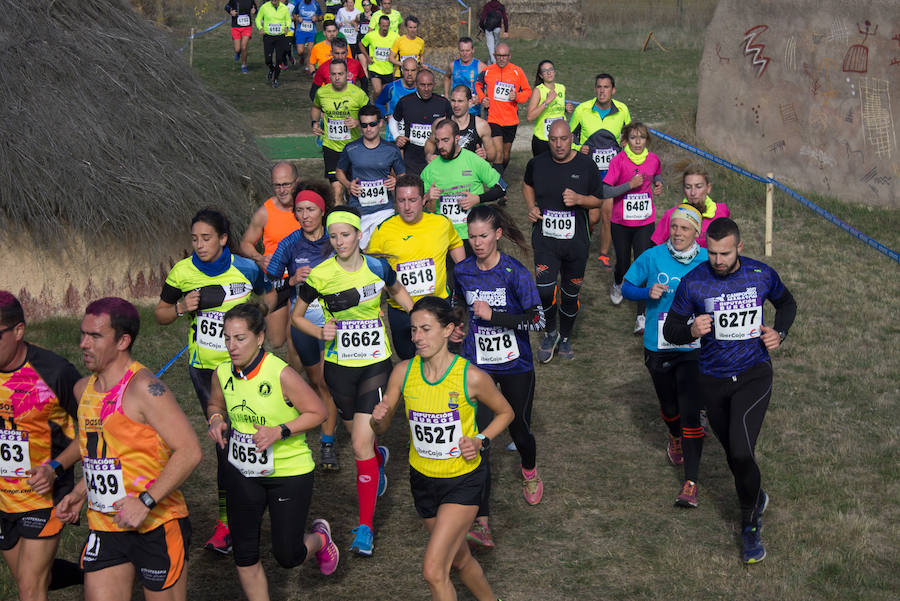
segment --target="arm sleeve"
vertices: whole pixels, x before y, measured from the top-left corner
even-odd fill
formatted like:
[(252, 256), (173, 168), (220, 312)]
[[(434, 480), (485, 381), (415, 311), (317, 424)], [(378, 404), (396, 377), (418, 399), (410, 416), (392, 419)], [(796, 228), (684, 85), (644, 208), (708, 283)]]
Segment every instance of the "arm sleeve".
[(792, 325), (797, 313), (797, 304), (794, 298), (788, 289), (783, 286), (783, 293), (777, 299), (769, 298), (776, 310), (773, 327), (777, 331), (787, 333)]
[(404, 117), (403, 112), (404, 103), (402, 97), (397, 103), (394, 109), (393, 114), (394, 119), (398, 122), (403, 121)]
[(290, 250), (293, 245), (295, 238), (293, 233), (279, 242), (268, 263), (265, 275), (272, 280), (281, 280), (290, 258)]
[(659, 183), (663, 183), (663, 180), (660, 173), (656, 173), (655, 175), (654, 173), (653, 180), (654, 184)]
[(319, 292), (310, 284), (308, 278), (300, 287), (298, 291), (298, 297), (308, 304), (310, 304), (314, 301), (319, 297)]
[[(530, 98), (532, 91), (532, 89), (524, 73), (525, 72), (520, 71), (519, 76), (519, 83), (520, 89), (516, 95), (516, 99), (517, 103), (523, 103), (527, 102)], [(524, 100), (519, 100), (519, 97), (524, 97)]]
[(650, 288), (644, 288), (634, 285), (625, 278), (622, 285), (622, 295), (629, 300), (635, 301), (648, 300), (650, 297), (649, 293)]
[(544, 329), (544, 317), (542, 307), (539, 305), (526, 310), (524, 313), (506, 313), (494, 310), (489, 321), (491, 325), (513, 329), (536, 331)]
[(484, 203), (498, 200), (505, 195), (505, 187), (501, 186), (502, 178), (500, 181), (488, 190), (487, 190), (479, 196), (479, 201)]
[(620, 196), (626, 193), (630, 188), (630, 184), (626, 182), (617, 186), (611, 186), (604, 182), (602, 188), (602, 198), (612, 198)]
[(311, 101), (314, 101), (315, 99), (316, 92), (320, 89), (320, 85), (315, 83), (315, 77), (313, 83), (311, 86), (309, 93), (309, 97)]
[(670, 310), (667, 314), (663, 329), (663, 335), (666, 340), (674, 344), (679, 345), (688, 344), (694, 340), (690, 332), (691, 326), (687, 324), (690, 317)]
[[(388, 120), (388, 130), (392, 136), (395, 140), (403, 134), (400, 129), (399, 124), (396, 118), (392, 116)], [(404, 171), (405, 173), (405, 166)]]
[(501, 4), (500, 8), (501, 8), (503, 24), (504, 26), (504, 31), (508, 33), (509, 29), (508, 24), (508, 17), (505, 6)]
[(178, 288), (167, 282), (164, 283), (160, 298), (163, 301), (169, 304), (175, 304), (183, 295), (182, 291)]

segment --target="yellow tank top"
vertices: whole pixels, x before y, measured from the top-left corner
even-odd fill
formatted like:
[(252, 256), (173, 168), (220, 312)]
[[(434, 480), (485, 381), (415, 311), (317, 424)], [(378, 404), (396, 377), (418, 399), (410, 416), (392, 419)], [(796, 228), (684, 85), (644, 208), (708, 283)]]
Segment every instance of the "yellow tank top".
[(480, 454), (470, 461), (465, 460), (460, 454), (459, 443), (461, 435), (472, 437), (478, 432), (475, 417), (477, 403), (470, 400), (467, 393), (466, 376), (469, 360), (456, 356), (445, 374), (436, 382), (428, 382), (424, 375), (421, 358), (417, 355), (409, 362), (403, 385), (403, 394), (406, 412), (411, 431), (411, 442), (409, 454), (410, 466), (424, 475), (434, 478), (452, 478), (471, 472), (479, 466), (481, 461)]
[[(557, 95), (538, 117), (535, 123), (534, 134), (537, 138), (544, 141), (548, 141), (548, 134), (550, 125), (555, 121), (561, 119), (565, 119), (565, 85), (554, 82), (554, 85)], [(539, 84), (534, 90), (539, 93), (540, 104), (545, 102), (550, 92), (549, 88), (544, 84)]]
[[(82, 466), (88, 493), (88, 523), (91, 530), (111, 532), (128, 531), (115, 523), (113, 503), (125, 496), (137, 496), (148, 489), (158, 477), (171, 455), (171, 450), (150, 425), (137, 423), (124, 414), (122, 402), (125, 391), (132, 377), (146, 367), (134, 361), (124, 375), (110, 390), (102, 392), (95, 390), (96, 374), (92, 375), (79, 401), (78, 415), (80, 448), (83, 460)], [(157, 499), (158, 503), (137, 530), (141, 533), (150, 531), (174, 519), (189, 516), (182, 492), (175, 490), (163, 499)]]

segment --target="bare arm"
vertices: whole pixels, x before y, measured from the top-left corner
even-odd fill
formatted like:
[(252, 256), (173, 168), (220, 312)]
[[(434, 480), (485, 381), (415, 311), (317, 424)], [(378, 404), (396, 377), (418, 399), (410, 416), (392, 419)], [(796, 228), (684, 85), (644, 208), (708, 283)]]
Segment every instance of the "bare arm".
[[(305, 432), (323, 423), (327, 417), (327, 411), (323, 403), (298, 373), (288, 366), (282, 369), (280, 376), (280, 381), (284, 395), (300, 413), (297, 417), (283, 424), (290, 430), (291, 435)], [(276, 442), (282, 439), (281, 425), (267, 426), (254, 425), (256, 432), (253, 437), (257, 451), (261, 452), (271, 447)]]
[(401, 362), (395, 366), (392, 372), (382, 400), (373, 408), (370, 424), (376, 434), (381, 435), (387, 431), (394, 413), (398, 407), (401, 395), (403, 382), (409, 361)]
[(398, 279), (393, 286), (387, 287), (392, 297), (408, 314), (411, 311), (414, 304), (411, 297), (403, 285)]
[(248, 227), (241, 240), (239, 248), (241, 254), (257, 263), (263, 269), (265, 269), (266, 257), (257, 251), (256, 245), (262, 237), (264, 229), (267, 223), (267, 211), (265, 206), (261, 206), (254, 214)]
[(488, 162), (492, 163), (496, 162), (498, 155), (498, 149), (495, 144), (488, 122), (484, 119), (476, 116), (476, 130), (482, 141), (482, 145), (485, 151), (486, 156), (484, 157)]
[(529, 122), (535, 120), (546, 107), (546, 104), (540, 102), (540, 94), (535, 92), (532, 93), (527, 105), (526, 118)]
[[(467, 385), (469, 398), (477, 399), (478, 403), (483, 403), (494, 412), (494, 417), (489, 424), (481, 433), (489, 439), (493, 440), (507, 428), (514, 418), (514, 411), (496, 386), (491, 377), (475, 366), (470, 364), (467, 369)], [(482, 447), (482, 439), (463, 436), (460, 440), (460, 449), (464, 458), (472, 460)]]
[(449, 250), (449, 254), (454, 263), (458, 263), (466, 258), (465, 251), (464, 246), (460, 246)]

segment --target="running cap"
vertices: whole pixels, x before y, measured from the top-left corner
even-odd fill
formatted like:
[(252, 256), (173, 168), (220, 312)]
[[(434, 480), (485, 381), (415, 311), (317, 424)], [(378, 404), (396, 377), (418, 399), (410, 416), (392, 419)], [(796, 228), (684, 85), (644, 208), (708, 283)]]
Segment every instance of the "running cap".
[(300, 202), (307, 201), (315, 204), (324, 214), (325, 210), (325, 202), (321, 195), (312, 190), (302, 190), (295, 196), (295, 205)]
[(698, 234), (701, 232), (702, 217), (700, 212), (693, 206), (689, 204), (681, 204), (675, 209), (670, 218), (670, 221), (676, 219), (683, 219), (691, 223)]
[(345, 223), (354, 227), (358, 230), (361, 230), (361, 221), (360, 216), (354, 214), (348, 211), (342, 210), (337, 210), (328, 214), (326, 222), (326, 228), (336, 223)]
[(331, 21), (335, 21), (335, 17), (332, 13), (327, 13), (323, 18), (323, 22)]

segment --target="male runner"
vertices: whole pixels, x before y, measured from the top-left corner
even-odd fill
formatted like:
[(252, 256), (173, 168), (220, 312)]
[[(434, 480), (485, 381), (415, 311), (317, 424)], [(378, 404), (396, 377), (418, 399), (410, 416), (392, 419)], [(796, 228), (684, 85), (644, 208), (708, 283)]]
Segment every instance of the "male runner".
[[(728, 466), (732, 472), (740, 506), (744, 564), (761, 562), (767, 554), (760, 538), (761, 517), (768, 503), (768, 497), (761, 487), (761, 474), (755, 459), (755, 446), (771, 396), (773, 372), (769, 351), (779, 348), (796, 316), (797, 304), (772, 267), (741, 255), (743, 246), (737, 224), (727, 217), (712, 221), (707, 231), (707, 247), (709, 260), (681, 278), (663, 328), (664, 338), (675, 344), (685, 344), (699, 337), (701, 341), (697, 386), (702, 406), (706, 407), (709, 423), (724, 449)], [(773, 327), (765, 326), (763, 320), (763, 304), (767, 298), (776, 309)]]
[[(591, 156), (601, 173), (601, 177), (605, 176), (611, 159), (621, 150), (621, 134), (623, 127), (632, 121), (626, 104), (613, 99), (616, 90), (614, 77), (603, 72), (595, 77), (595, 86), (596, 98), (579, 104), (574, 110), (570, 123), (574, 139), (575, 149)], [(613, 199), (605, 199), (599, 211), (593, 210), (590, 215), (591, 229), (601, 220), (600, 244), (601, 252), (598, 258), (604, 268), (611, 269), (609, 254), (611, 243), (611, 233), (610, 222)]]
[(387, 16), (390, 24), (390, 31), (399, 34), (399, 27), (403, 19), (400, 12), (392, 9), (392, 0), (381, 0), (380, 7), (372, 16), (372, 21), (378, 21), (383, 16)]
[[(487, 65), (474, 57), (474, 43), (471, 37), (461, 37), (458, 43), (459, 58), (450, 62), (444, 75), (444, 95), (450, 99), (452, 89), (454, 89), (459, 85), (465, 85), (470, 91), (470, 98), (476, 95), (476, 82), (480, 74), (486, 69)], [(479, 104), (473, 103), (468, 109), (469, 113), (480, 116), (481, 108)]]
[(434, 76), (430, 70), (422, 70), (416, 76), (416, 93), (405, 96), (398, 102), (393, 114), (396, 125), (403, 124), (403, 128), (394, 132), (397, 146), (402, 149), (407, 172), (418, 175), (426, 166), (424, 146), (431, 133), (432, 124), (439, 118), (448, 117), (452, 114), (448, 100), (442, 96), (433, 94)]
[(336, 172), (337, 179), (350, 194), (349, 205), (357, 208), (361, 215), (361, 233), (360, 247), (365, 248), (368, 244), (370, 236), (376, 227), (394, 214), (394, 192), (396, 178), (405, 173), (406, 169), (399, 149), (393, 144), (384, 140), (380, 135), (381, 113), (375, 106), (368, 104), (359, 109), (358, 118), (361, 138), (347, 144), (339, 157)]
[(347, 64), (348, 71), (347, 73), (348, 83), (355, 85), (367, 93), (368, 89), (368, 81), (364, 69), (359, 61), (352, 58), (348, 58), (349, 50), (346, 40), (339, 38), (335, 38), (332, 42), (332, 57), (319, 66), (314, 75), (312, 84), (309, 94), (310, 100), (314, 100), (316, 91), (323, 85), (327, 83), (331, 83), (330, 76), (330, 65), (332, 60), (344, 60)]
[(400, 70), (403, 63), (406, 59), (411, 58), (415, 59), (417, 64), (422, 62), (424, 57), (425, 41), (417, 35), (419, 20), (416, 16), (408, 16), (405, 21), (405, 34), (397, 38), (392, 47), (390, 60), (396, 67), (394, 74), (396, 77), (400, 76)]
[(64, 578), (67, 582), (56, 582), (55, 588), (81, 582), (81, 575), (76, 565), (60, 560), (54, 561), (63, 525), (54, 510), (54, 504), (74, 488), (74, 465), (80, 458), (74, 432), (77, 404), (72, 388), (81, 376), (73, 365), (56, 354), (25, 341), (26, 323), (23, 309), (17, 298), (7, 291), (0, 291), (0, 442), (0, 549), (18, 588), (18, 599), (46, 601), (52, 573), (53, 580)]
[[(373, 232), (366, 253), (385, 256), (414, 302), (425, 296), (432, 295), (447, 299), (451, 292), (447, 284), (447, 256), (451, 258), (454, 264), (465, 258), (462, 242), (450, 221), (443, 216), (424, 212), (425, 198), (423, 181), (416, 175), (405, 175), (398, 178), (395, 193), (397, 214), (384, 222)], [(388, 314), (394, 348), (401, 360), (411, 359), (416, 353), (416, 348), (412, 341), (411, 328), (409, 314), (392, 299), (388, 299)]]
[(415, 79), (418, 71), (418, 64), (414, 58), (409, 58), (402, 62), (401, 71), (401, 78), (393, 80), (390, 84), (384, 86), (375, 100), (374, 104), (387, 118), (388, 125), (386, 139), (390, 141), (395, 141), (390, 129), (399, 130), (400, 126), (393, 121), (393, 111), (401, 98), (416, 91)]
[(316, 27), (315, 23), (321, 19), (323, 14), (321, 8), (316, 0), (297, 0), (292, 13), (292, 18), (295, 24), (295, 43), (300, 64), (306, 63), (306, 69), (307, 73), (312, 72), (309, 63), (308, 65), (306, 54), (311, 51), (316, 35)]
[(255, 0), (229, 0), (225, 7), (225, 11), (231, 18), (231, 33), (234, 49), (234, 61), (241, 61), (241, 73), (248, 74), (247, 61), (248, 48), (253, 29), (250, 19), (257, 13), (257, 6)]
[(386, 16), (376, 19), (373, 15), (372, 22), (377, 23), (377, 28), (372, 29), (360, 40), (360, 49), (372, 83), (373, 93), (376, 98), (381, 93), (383, 86), (389, 84), (393, 79), (394, 68), (390, 60), (391, 49), (399, 34), (390, 30), (390, 19)]
[[(308, 69), (309, 72), (314, 72), (328, 60), (333, 58), (333, 54), (332, 44), (339, 36), (337, 24), (332, 20), (326, 20), (323, 25), (324, 40), (317, 43), (313, 46), (309, 56)], [(348, 48), (348, 57), (352, 55)]]
[[(497, 150), (494, 146), (489, 124), (479, 116), (470, 113), (468, 109), (471, 104), (471, 91), (463, 84), (459, 84), (454, 89), (449, 98), (452, 114), (452, 119), (457, 125), (459, 129), (459, 135), (458, 146), (476, 153), (480, 157), (491, 163), (495, 158)], [(430, 162), (435, 156), (436, 148), (433, 136), (427, 140), (425, 147), (426, 159)]]
[(69, 523), (76, 521), (86, 499), (89, 504), (87, 515), (90, 532), (82, 554), (82, 566), (85, 571), (85, 598), (89, 601), (127, 601), (131, 596), (135, 575), (142, 581), (145, 599), (182, 601), (186, 600), (186, 563), (191, 531), (184, 497), (178, 489), (200, 462), (201, 452), (197, 437), (170, 390), (147, 369), (131, 357), (131, 349), (139, 331), (140, 319), (136, 308), (122, 298), (105, 298), (89, 303), (81, 327), (81, 347), (85, 365), (93, 374), (75, 384), (78, 405), (79, 439), (84, 477), (57, 506), (57, 517)]
[[(547, 364), (552, 358), (555, 349), (565, 359), (575, 359), (570, 340), (579, 308), (578, 299), (584, 276), (589, 250), (590, 238), (587, 209), (600, 206), (602, 195), (602, 180), (599, 172), (588, 157), (572, 149), (572, 134), (566, 121), (561, 119), (551, 124), (548, 136), (550, 151), (533, 158), (527, 163), (522, 191), (528, 208), (528, 216), (532, 224), (532, 246), (534, 254), (536, 281), (546, 320), (546, 334), (537, 353), (538, 360)], [(557, 298), (559, 298), (559, 331), (556, 326)]]
[[(360, 137), (357, 119), (358, 110), (369, 102), (368, 96), (356, 86), (347, 85), (347, 66), (345, 61), (333, 60), (330, 66), (331, 83), (323, 86), (317, 90), (311, 109), (311, 125), (314, 135), (322, 137), (322, 146), (326, 177), (331, 181), (335, 204), (341, 204), (343, 197), (343, 189), (336, 176), (337, 163), (341, 152), (347, 143)], [(319, 123), (324, 114), (325, 128)]]
[(510, 159), (511, 146), (515, 138), (519, 120), (517, 111), (520, 104), (528, 102), (532, 91), (524, 70), (510, 62), (510, 48), (506, 43), (499, 43), (495, 51), (496, 63), (487, 67), (475, 84), (480, 104), (488, 110), (488, 122), (491, 128), (494, 144), (500, 151), (494, 165), (495, 169), (502, 175)]
[(281, 64), (286, 61), (291, 52), (291, 47), (288, 37), (292, 20), (288, 7), (279, 0), (270, 0), (261, 6), (256, 14), (255, 25), (263, 35), (263, 40), (265, 63), (269, 69), (267, 77), (273, 88), (277, 88)]

